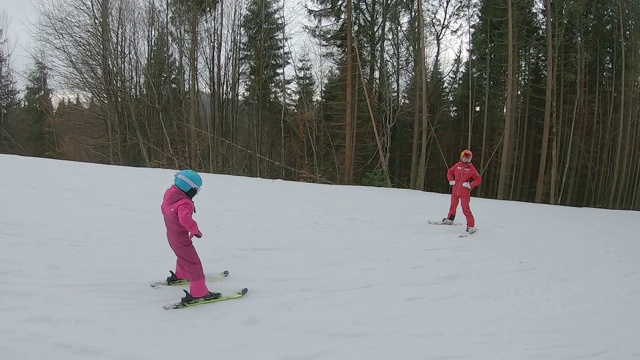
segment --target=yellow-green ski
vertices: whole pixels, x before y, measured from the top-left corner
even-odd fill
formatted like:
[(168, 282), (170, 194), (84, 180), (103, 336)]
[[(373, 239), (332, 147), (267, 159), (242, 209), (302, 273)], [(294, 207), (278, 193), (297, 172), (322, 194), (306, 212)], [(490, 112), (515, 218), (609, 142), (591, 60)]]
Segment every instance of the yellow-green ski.
[[(166, 280), (150, 283), (150, 286), (154, 288), (158, 287), (167, 286), (175, 286), (188, 285), (190, 281), (186, 280), (179, 280), (168, 284)], [(221, 272), (212, 274), (206, 274), (206, 281), (218, 281), (228, 277), (229, 273), (227, 270)]]
[(248, 288), (244, 288), (239, 290), (233, 294), (229, 295), (223, 295), (218, 298), (210, 300), (204, 300), (193, 302), (186, 303), (180, 302), (172, 304), (166, 305), (165, 304), (164, 309), (168, 310), (173, 309), (178, 309), (197, 306), (212, 303), (241, 298), (248, 292)]

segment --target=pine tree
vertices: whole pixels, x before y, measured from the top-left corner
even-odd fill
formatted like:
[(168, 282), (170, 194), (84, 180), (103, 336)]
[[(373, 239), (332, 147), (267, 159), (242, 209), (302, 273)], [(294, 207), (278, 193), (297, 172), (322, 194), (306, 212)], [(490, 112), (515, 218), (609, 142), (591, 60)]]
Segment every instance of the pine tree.
[(13, 132), (9, 122), (19, 104), (18, 97), (18, 93), (14, 79), (12, 70), (9, 66), (10, 55), (8, 51), (7, 42), (0, 22), (0, 152), (4, 152), (15, 151), (15, 141), (11, 133)]
[(319, 137), (317, 122), (315, 96), (316, 88), (316, 83), (312, 72), (311, 61), (308, 55), (304, 54), (299, 60), (299, 64), (296, 68), (296, 75), (295, 79), (296, 87), (296, 100), (295, 109), (297, 121), (296, 127), (294, 130), (298, 135), (297, 139), (292, 139), (293, 145), (296, 151), (297, 161), (294, 163), (308, 172), (312, 172), (318, 175), (317, 148)]
[[(533, 88), (544, 88), (544, 78), (533, 76), (544, 64), (543, 57), (544, 39), (538, 17), (534, 10), (534, 2), (530, 0), (511, 1), (512, 5), (512, 54), (509, 53), (508, 1), (504, 0), (484, 0), (478, 10), (478, 21), (473, 27), (469, 62), (462, 77), (461, 88), (468, 89), (471, 82), (470, 92), (457, 91), (457, 104), (464, 104), (463, 108), (458, 108), (461, 120), (467, 124), (472, 123), (467, 128), (470, 133), (471, 144), (483, 144), (475, 152), (475, 159), (480, 163), (485, 181), (480, 191), (485, 195), (494, 196), (501, 190), (503, 198), (513, 198), (515, 186), (519, 177), (517, 163), (515, 155), (521, 155), (519, 147), (523, 142), (521, 135), (529, 133), (524, 128), (526, 116), (522, 115), (528, 111), (525, 94)], [(505, 112), (506, 108), (513, 110), (509, 114), (509, 129), (505, 125)], [(507, 83), (508, 64), (512, 64), (511, 75), (511, 84)], [(510, 130), (511, 137), (504, 137), (507, 130)], [(509, 88), (512, 96), (506, 97)], [(543, 122), (541, 117), (532, 120)], [(503, 142), (507, 143), (507, 148), (502, 147)], [(508, 98), (512, 100), (507, 108)], [(502, 153), (494, 151), (502, 148)], [(502, 182), (498, 181), (502, 172)], [(538, 111), (535, 116), (543, 113)]]
[(308, 111), (312, 109), (315, 98), (316, 84), (312, 71), (311, 60), (308, 54), (303, 54), (299, 60), (299, 64), (297, 66), (296, 79), (297, 91), (296, 89), (297, 101), (296, 108), (299, 110)]
[(48, 87), (49, 79), (49, 71), (45, 64), (40, 60), (36, 60), (33, 70), (29, 73), (24, 99), (25, 104), (22, 110), (23, 114), (23, 120), (26, 124), (24, 137), (23, 139), (25, 148), (28, 149), (28, 154), (34, 156), (54, 156), (54, 151), (57, 147), (55, 136), (52, 124), (53, 107), (52, 102), (52, 90)]
[(178, 123), (176, 119), (180, 117), (180, 111), (184, 108), (185, 98), (180, 96), (181, 86), (179, 82), (179, 72), (176, 59), (169, 50), (167, 30), (163, 24), (156, 24), (149, 55), (144, 74), (144, 90), (146, 98), (146, 119), (144, 123), (150, 143), (149, 150), (151, 157), (162, 165), (179, 167), (178, 162), (187, 163), (186, 154), (181, 154), (185, 140), (183, 136), (179, 136)]
[(250, 119), (253, 129), (253, 146), (257, 155), (255, 172), (259, 175), (264, 170), (260, 157), (279, 158), (275, 153), (281, 128), (280, 121), (284, 105), (281, 101), (283, 94), (282, 78), (284, 70), (290, 61), (290, 53), (284, 47), (283, 37), (285, 25), (280, 15), (282, 11), (281, 5), (274, 0), (250, 0), (241, 24), (245, 37), (241, 48), (246, 84), (246, 101), (251, 112)]

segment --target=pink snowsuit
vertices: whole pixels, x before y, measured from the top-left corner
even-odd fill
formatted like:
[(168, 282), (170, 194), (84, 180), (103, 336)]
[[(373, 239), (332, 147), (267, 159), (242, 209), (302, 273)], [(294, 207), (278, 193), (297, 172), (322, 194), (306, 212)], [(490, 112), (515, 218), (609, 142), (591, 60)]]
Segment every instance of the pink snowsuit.
[(466, 218), (468, 227), (475, 227), (475, 220), (470, 208), (471, 189), (463, 186), (464, 183), (469, 183), (472, 189), (478, 186), (482, 181), (481, 176), (471, 162), (465, 163), (459, 161), (447, 171), (447, 178), (449, 182), (455, 179), (455, 183), (452, 188), (451, 204), (448, 215), (449, 220), (455, 217), (458, 204), (461, 201), (462, 211)]
[(208, 290), (205, 277), (203, 270), (201, 261), (191, 240), (194, 234), (201, 234), (196, 221), (193, 220), (192, 215), (195, 211), (195, 207), (193, 201), (181, 190), (173, 184), (165, 193), (161, 207), (167, 231), (167, 236), (169, 244), (177, 257), (176, 270), (176, 276), (181, 279), (188, 279), (190, 282), (190, 292), (193, 297), (202, 297), (208, 294)]

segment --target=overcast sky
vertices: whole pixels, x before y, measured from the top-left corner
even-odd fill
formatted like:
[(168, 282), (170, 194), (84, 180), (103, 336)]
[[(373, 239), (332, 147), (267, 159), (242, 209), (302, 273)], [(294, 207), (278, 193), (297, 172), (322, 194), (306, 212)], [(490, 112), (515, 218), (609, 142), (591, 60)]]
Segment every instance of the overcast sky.
[[(9, 41), (9, 46), (12, 51), (11, 65), (16, 74), (16, 79), (21, 87), (26, 76), (25, 73), (28, 69), (31, 63), (29, 52), (33, 50), (33, 44), (32, 35), (35, 23), (37, 23), (38, 12), (36, 8), (37, 0), (0, 0), (0, 16), (2, 16), (0, 23), (5, 31), (5, 36)], [(289, 26), (289, 31), (293, 30), (298, 34), (302, 32), (301, 19), (291, 17), (287, 19)], [(293, 12), (303, 13), (303, 9), (298, 1), (290, 5)], [(296, 36), (298, 42), (301, 40), (299, 36)], [(292, 43), (294, 47), (300, 44)]]
[[(11, 64), (12, 68), (15, 72), (15, 78), (19, 89), (23, 88), (27, 73), (32, 63), (29, 53), (34, 51), (34, 41), (32, 37), (34, 27), (38, 20), (39, 13), (36, 7), (38, 0), (0, 0), (0, 16), (3, 16), (1, 23), (6, 32), (5, 36), (9, 41), (9, 46), (12, 51)], [(293, 0), (286, 3), (288, 8), (286, 21), (290, 38), (290, 45), (294, 62), (297, 62), (299, 56), (303, 53), (309, 54), (312, 59), (320, 59), (320, 47), (303, 31), (303, 24), (309, 24), (304, 6), (305, 0)], [(453, 59), (454, 51), (458, 49), (458, 44), (461, 39), (452, 39), (453, 45), (447, 49), (442, 61)], [(316, 65), (318, 72), (316, 76), (321, 80), (326, 63), (320, 61)]]
[(25, 72), (29, 65), (30, 61), (29, 53), (32, 44), (30, 32), (31, 24), (36, 22), (38, 14), (35, 7), (33, 0), (0, 0), (0, 15), (3, 14), (2, 25), (6, 32), (5, 36), (9, 41), (9, 46), (13, 53), (11, 59), (11, 65), (16, 73), (16, 79), (21, 87), (25, 77)]
[[(15, 73), (15, 79), (18, 83), (18, 88), (23, 88), (28, 70), (32, 63), (30, 52), (33, 52), (34, 41), (32, 35), (39, 14), (36, 8), (37, 0), (0, 0), (0, 16), (3, 16), (0, 22), (5, 31), (5, 36), (9, 41), (9, 47), (12, 51), (11, 66)], [(287, 20), (289, 34), (292, 38), (290, 44), (296, 61), (302, 51), (308, 53), (313, 57), (315, 52), (320, 50), (312, 45), (308, 37), (303, 30), (303, 24), (309, 23), (303, 15), (305, 11), (301, 1), (291, 1), (287, 4), (289, 8)], [(322, 63), (317, 65), (321, 67)]]

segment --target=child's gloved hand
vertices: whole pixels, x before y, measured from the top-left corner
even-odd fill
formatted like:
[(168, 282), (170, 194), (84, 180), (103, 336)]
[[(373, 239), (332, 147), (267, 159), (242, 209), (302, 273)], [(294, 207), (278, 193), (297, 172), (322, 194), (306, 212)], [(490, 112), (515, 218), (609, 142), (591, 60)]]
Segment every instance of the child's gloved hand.
[(449, 180), (449, 185), (452, 186), (456, 185), (455, 184), (455, 180), (451, 180), (450, 182)]
[(202, 233), (200, 232), (196, 232), (198, 233), (192, 233), (190, 237), (192, 239), (193, 237), (200, 238), (202, 237)]
[(471, 190), (472, 188), (469, 182), (464, 182), (462, 186)]

